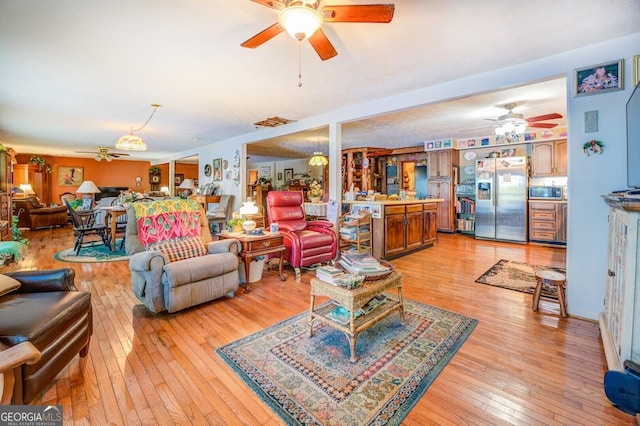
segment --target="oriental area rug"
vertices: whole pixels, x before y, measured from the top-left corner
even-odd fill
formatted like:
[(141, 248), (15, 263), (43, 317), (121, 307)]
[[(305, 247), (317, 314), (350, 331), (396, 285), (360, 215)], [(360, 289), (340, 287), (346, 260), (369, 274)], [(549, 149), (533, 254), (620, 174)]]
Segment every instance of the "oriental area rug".
[(72, 248), (63, 250), (54, 255), (54, 259), (62, 261), (80, 263), (94, 263), (118, 261), (128, 261), (131, 257), (125, 253), (124, 248), (120, 249), (120, 240), (118, 240), (116, 246), (117, 250), (113, 251), (107, 246), (100, 244), (93, 246), (82, 248), (77, 256)]
[[(478, 283), (485, 284), (522, 292), (533, 294), (536, 286), (535, 271), (543, 269), (555, 271), (565, 274), (565, 270), (561, 268), (536, 265), (502, 259), (493, 266), (475, 281)], [(542, 294), (548, 297), (557, 298), (557, 290), (556, 286), (551, 286), (543, 285)]]
[(217, 349), (217, 353), (268, 406), (288, 424), (321, 425), (398, 425), (409, 412), (465, 341), (477, 324), (477, 320), (445, 310), (405, 299), (405, 323), (401, 324), (399, 314), (392, 314), (359, 335), (357, 343), (358, 362), (349, 362), (349, 343), (343, 333), (314, 321), (314, 336), (309, 338), (309, 313), (305, 312), (246, 337)]

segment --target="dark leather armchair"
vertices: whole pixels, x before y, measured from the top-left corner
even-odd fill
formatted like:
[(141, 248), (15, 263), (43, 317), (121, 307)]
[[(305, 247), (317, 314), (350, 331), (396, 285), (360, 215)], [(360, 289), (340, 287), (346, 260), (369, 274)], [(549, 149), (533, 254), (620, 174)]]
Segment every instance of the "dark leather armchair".
[(67, 222), (67, 208), (63, 206), (45, 207), (34, 196), (22, 199), (13, 199), (15, 206), (14, 214), (18, 217), (18, 228), (28, 228), (32, 230), (39, 228), (58, 226), (65, 226)]
[(296, 276), (296, 280), (300, 280), (300, 268), (331, 261), (336, 257), (337, 247), (337, 238), (331, 222), (323, 220), (306, 221), (303, 206), (303, 193), (298, 191), (270, 191), (267, 195), (267, 204), (269, 223), (277, 223), (284, 238), (285, 252), (284, 257), (294, 269)]
[(39, 352), (41, 356), (32, 356), (28, 362), (13, 369), (13, 393), (11, 404), (21, 405), (30, 403), (67, 365), (79, 353), (82, 358), (88, 354), (90, 337), (92, 333), (92, 316), (91, 293), (87, 291), (78, 291), (74, 285), (75, 271), (70, 268), (44, 271), (23, 271), (5, 274), (21, 282), (21, 286), (17, 289), (0, 296), (0, 346), (13, 347), (29, 341)]

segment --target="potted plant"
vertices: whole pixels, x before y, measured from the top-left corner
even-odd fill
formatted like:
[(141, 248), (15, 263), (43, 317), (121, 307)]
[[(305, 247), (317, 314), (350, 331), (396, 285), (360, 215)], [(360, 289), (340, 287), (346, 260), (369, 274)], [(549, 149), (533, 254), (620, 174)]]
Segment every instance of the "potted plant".
[(232, 214), (232, 219), (229, 220), (227, 224), (228, 228), (231, 232), (242, 232), (243, 230), (242, 224), (244, 223), (244, 218), (243, 220), (242, 216), (239, 211), (234, 211)]

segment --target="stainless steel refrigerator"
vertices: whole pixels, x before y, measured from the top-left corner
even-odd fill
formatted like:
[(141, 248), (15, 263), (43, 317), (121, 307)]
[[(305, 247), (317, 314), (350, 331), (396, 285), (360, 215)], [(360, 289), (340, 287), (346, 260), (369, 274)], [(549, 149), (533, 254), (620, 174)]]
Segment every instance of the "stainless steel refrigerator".
[(476, 161), (476, 198), (475, 237), (481, 239), (491, 239), (521, 242), (527, 242), (527, 157), (508, 157), (504, 158), (489, 158)]

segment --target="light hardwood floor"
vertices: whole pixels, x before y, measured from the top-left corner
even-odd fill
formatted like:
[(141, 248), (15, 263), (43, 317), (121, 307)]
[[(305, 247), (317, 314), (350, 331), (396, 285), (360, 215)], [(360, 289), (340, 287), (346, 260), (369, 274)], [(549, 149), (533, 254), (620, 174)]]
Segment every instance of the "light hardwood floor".
[[(215, 424), (274, 425), (283, 423), (215, 354), (214, 349), (308, 309), (310, 272), (304, 273), (301, 282), (296, 283), (291, 269), (286, 269), (287, 281), (281, 282), (274, 272), (266, 272), (260, 282), (252, 284), (250, 293), (222, 299), (174, 314), (152, 315), (132, 295), (127, 262), (88, 264), (67, 263), (54, 260), (55, 252), (73, 245), (71, 230), (67, 228), (24, 233), (31, 241), (27, 258), (0, 271), (70, 267), (76, 270), (76, 284), (79, 289), (91, 291), (94, 311), (94, 330), (88, 358), (81, 360), (76, 357), (34, 404), (63, 404), (65, 424)], [(531, 311), (531, 295), (475, 283), (475, 279), (501, 258), (543, 265), (565, 266), (565, 250), (526, 245), (478, 241), (467, 236), (442, 234), (434, 247), (394, 260), (393, 264), (403, 273), (403, 294), (407, 298), (448, 309), (478, 319), (480, 323), (459, 351), (404, 420), (405, 425), (489, 424), (601, 425), (634, 424), (635, 419), (613, 407), (603, 393), (603, 376), (606, 366), (597, 323), (575, 318), (559, 319), (557, 305), (543, 301), (539, 312)]]

